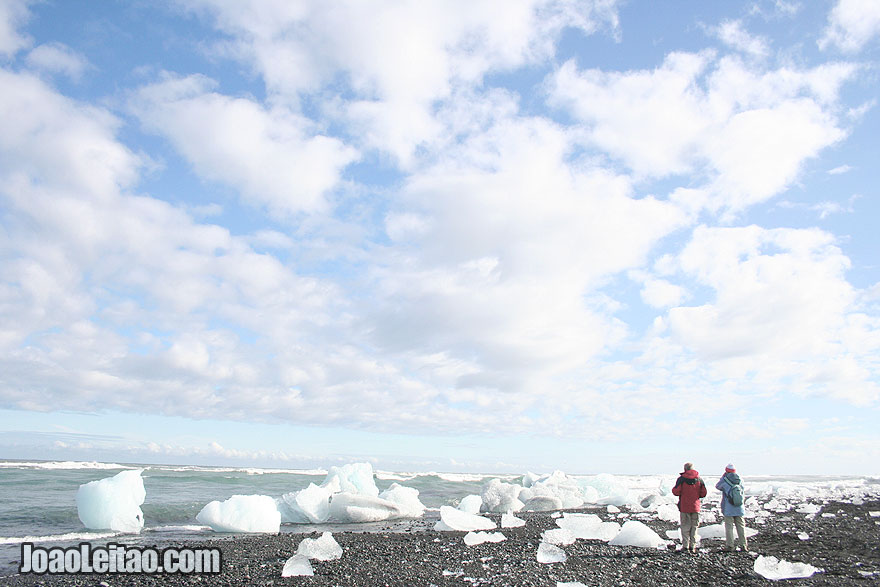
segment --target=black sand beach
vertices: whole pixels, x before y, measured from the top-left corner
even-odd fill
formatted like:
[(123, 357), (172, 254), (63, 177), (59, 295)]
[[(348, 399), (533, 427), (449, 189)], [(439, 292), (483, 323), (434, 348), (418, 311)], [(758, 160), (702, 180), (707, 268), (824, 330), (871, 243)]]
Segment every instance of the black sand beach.
[[(580, 540), (564, 548), (568, 558), (565, 563), (541, 564), (535, 558), (543, 531), (557, 527), (551, 513), (518, 513), (528, 523), (522, 528), (500, 530), (508, 539), (499, 543), (486, 543), (470, 547), (463, 543), (464, 532), (434, 532), (427, 520), (416, 521), (407, 531), (349, 532), (333, 533), (344, 552), (339, 561), (312, 561), (315, 576), (281, 578), (281, 569), (303, 538), (318, 536), (292, 533), (215, 538), (188, 546), (219, 546), (223, 552), (223, 571), (218, 575), (72, 575), (54, 576), (14, 575), (0, 578), (0, 585), (97, 585), (122, 586), (169, 585), (439, 586), (556, 586), (558, 582), (580, 582), (586, 585), (763, 585), (771, 582), (752, 571), (757, 554), (770, 555), (792, 562), (804, 562), (825, 570), (809, 578), (792, 580), (804, 585), (864, 585), (880, 583), (880, 518), (871, 517), (869, 511), (880, 511), (880, 500), (857, 504), (826, 502), (815, 517), (793, 512), (774, 514), (765, 524), (756, 526), (760, 533), (750, 539), (750, 552), (724, 553), (723, 541), (704, 540), (698, 553), (692, 556), (678, 551), (611, 546), (603, 542)], [(665, 530), (677, 528), (677, 524), (647, 519), (645, 523), (665, 538)], [(595, 513), (608, 520), (611, 515), (602, 510), (576, 510)], [(809, 540), (800, 540), (798, 533), (808, 533)], [(488, 515), (498, 522), (501, 515)]]

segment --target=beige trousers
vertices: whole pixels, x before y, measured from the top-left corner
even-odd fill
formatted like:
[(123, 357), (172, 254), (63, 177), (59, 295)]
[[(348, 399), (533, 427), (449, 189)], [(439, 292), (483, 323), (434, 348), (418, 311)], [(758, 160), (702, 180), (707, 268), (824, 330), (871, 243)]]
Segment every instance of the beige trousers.
[(744, 521), (742, 516), (725, 516), (724, 519), (726, 546), (730, 549), (734, 548), (734, 528), (735, 526), (739, 544), (745, 551), (748, 548), (747, 541), (745, 534), (745, 528)]
[(681, 533), (683, 549), (693, 551), (695, 551), (697, 531), (699, 524), (699, 512), (694, 513), (680, 512)]

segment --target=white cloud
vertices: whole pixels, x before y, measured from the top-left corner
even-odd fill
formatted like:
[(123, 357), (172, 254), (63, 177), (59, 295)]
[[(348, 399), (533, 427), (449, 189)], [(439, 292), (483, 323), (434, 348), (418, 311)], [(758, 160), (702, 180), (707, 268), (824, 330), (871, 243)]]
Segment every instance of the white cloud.
[(28, 36), (17, 30), (29, 19), (28, 0), (2, 0), (0, 4), (0, 56), (11, 57), (20, 50), (30, 45), (31, 41)]
[(729, 21), (722, 23), (713, 29), (713, 33), (724, 43), (737, 50), (756, 57), (765, 57), (769, 55), (769, 49), (767, 40), (763, 38), (754, 36), (744, 29), (741, 21), (737, 20)]
[(165, 135), (205, 179), (227, 183), (238, 189), (247, 200), (267, 208), (274, 214), (283, 218), (299, 213), (319, 210), (325, 206), (325, 195), (339, 184), (341, 170), (356, 158), (356, 152), (337, 139), (317, 134), (308, 120), (280, 107), (268, 110), (251, 99), (230, 97), (211, 92), (212, 81), (199, 76), (173, 78), (140, 89), (131, 101), (132, 107), (148, 129)]
[(880, 36), (880, 6), (875, 0), (839, 0), (829, 15), (827, 27), (822, 38), (819, 42), (819, 47), (824, 50), (833, 45), (846, 52), (856, 52), (860, 50), (873, 39)]
[(28, 53), (26, 61), (29, 67), (50, 73), (58, 73), (63, 74), (74, 80), (79, 80), (89, 66), (88, 61), (81, 55), (73, 51), (65, 45), (60, 43), (51, 43), (37, 46)]
[(346, 118), (365, 145), (391, 153), (404, 167), (412, 163), (413, 150), (421, 143), (435, 139), (442, 130), (430, 116), (435, 102), (448, 98), (458, 86), (476, 83), (489, 71), (504, 71), (551, 57), (558, 36), (565, 26), (578, 28), (589, 33), (606, 23), (616, 28), (617, 20), (614, 0), (576, 3), (552, 0), (421, 2), (338, 2), (331, 5), (319, 1), (300, 3), (294, 6), (268, 1), (243, 4), (218, 0), (202, 0), (196, 4), (213, 18), (217, 27), (233, 37), (231, 52), (251, 63), (261, 73), (271, 94), (298, 104), (302, 95), (319, 94), (341, 81), (355, 94), (351, 101), (337, 104), (337, 115)]
[(844, 137), (835, 107), (841, 85), (855, 74), (857, 67), (847, 64), (832, 64), (805, 70), (782, 68), (765, 72), (755, 71), (733, 56), (718, 59), (712, 52), (669, 54), (660, 67), (652, 71), (604, 72), (597, 70), (578, 71), (573, 62), (568, 62), (547, 81), (551, 102), (571, 112), (582, 123), (586, 144), (621, 161), (637, 175), (660, 178), (686, 173), (707, 179), (704, 187), (712, 194), (713, 207), (737, 211), (780, 193), (796, 179), (805, 161)]

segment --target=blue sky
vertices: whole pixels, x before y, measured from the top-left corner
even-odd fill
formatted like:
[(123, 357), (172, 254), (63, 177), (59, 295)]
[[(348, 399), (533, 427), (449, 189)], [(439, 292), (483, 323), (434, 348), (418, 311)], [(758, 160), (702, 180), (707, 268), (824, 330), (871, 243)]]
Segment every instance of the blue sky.
[(310, 467), (367, 459), (386, 469), (652, 473), (674, 471), (687, 459), (711, 471), (734, 459), (744, 473), (876, 473), (880, 455), (880, 244), (878, 190), (880, 7), (871, 1), (698, 3), (534, 0), (458, 2), (232, 2), (221, 0), (102, 3), (0, 1), (0, 457)]

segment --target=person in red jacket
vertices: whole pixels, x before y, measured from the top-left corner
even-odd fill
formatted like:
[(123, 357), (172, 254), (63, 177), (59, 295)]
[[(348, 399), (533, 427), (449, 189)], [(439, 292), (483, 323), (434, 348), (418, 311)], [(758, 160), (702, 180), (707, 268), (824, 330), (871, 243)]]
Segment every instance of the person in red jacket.
[(682, 540), (682, 550), (693, 553), (697, 550), (695, 546), (697, 530), (699, 525), (699, 514), (701, 507), (700, 499), (707, 495), (707, 487), (691, 463), (684, 463), (684, 469), (672, 490), (672, 494), (679, 497), (680, 523), (680, 529)]

